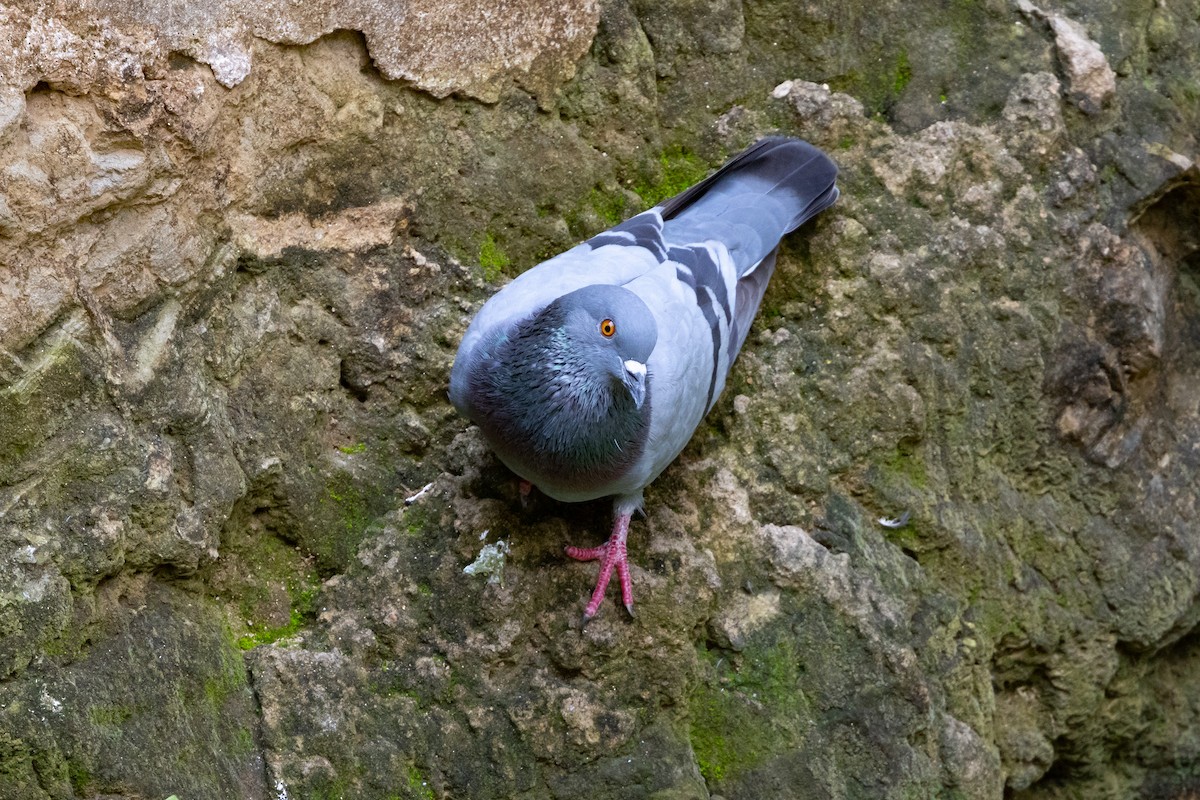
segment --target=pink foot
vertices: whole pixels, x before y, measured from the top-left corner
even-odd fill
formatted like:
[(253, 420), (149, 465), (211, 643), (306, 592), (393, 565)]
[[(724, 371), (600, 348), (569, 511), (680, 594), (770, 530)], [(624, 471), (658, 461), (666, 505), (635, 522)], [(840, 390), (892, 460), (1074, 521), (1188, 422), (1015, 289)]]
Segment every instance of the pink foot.
[(593, 548), (565, 547), (565, 553), (572, 559), (583, 561), (599, 560), (601, 564), (595, 588), (584, 613), (585, 623), (595, 616), (603, 600), (608, 583), (615, 568), (617, 573), (622, 595), (622, 601), (629, 614), (633, 616), (633, 602), (631, 581), (627, 561), (627, 538), (631, 514), (617, 514), (610, 539), (603, 545)]

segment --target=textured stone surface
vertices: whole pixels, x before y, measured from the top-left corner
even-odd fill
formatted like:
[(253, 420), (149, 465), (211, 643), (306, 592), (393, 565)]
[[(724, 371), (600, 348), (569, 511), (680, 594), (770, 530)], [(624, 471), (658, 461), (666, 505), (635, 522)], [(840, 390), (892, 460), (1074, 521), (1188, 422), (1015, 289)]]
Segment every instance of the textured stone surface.
[(1058, 13), (1047, 13), (1033, 5), (1027, 0), (1020, 0), (1018, 6), (1022, 12), (1031, 17), (1045, 21), (1055, 36), (1055, 46), (1071, 92), (1080, 108), (1090, 115), (1099, 112), (1104, 104), (1114, 96), (1116, 91), (1116, 76), (1099, 44), (1089, 36), (1085, 27), (1075, 20)]
[(13, 57), (6, 66), (9, 83), (27, 89), (31, 81), (45, 81), (81, 92), (94, 91), (96, 80), (111, 87), (141, 77), (154, 79), (169, 55), (179, 53), (209, 66), (220, 84), (230, 89), (245, 80), (254, 66), (254, 39), (283, 44), (308, 44), (339, 29), (362, 31), (374, 64), (388, 78), (405, 80), (440, 97), (458, 91), (494, 103), (504, 86), (515, 79), (535, 94), (549, 98), (556, 86), (572, 76), (576, 62), (586, 51), (597, 29), (598, 5), (594, 2), (551, 4), (516, 0), (487, 4), (419, 0), (294, 3), (288, 2), (243, 3), (219, 1), (162, 6), (158, 3), (99, 0), (82, 10), (74, 3), (13, 4), (7, 8), (3, 26)]
[[(1200, 541), (1196, 533), (1200, 429), (1200, 177), (1195, 169), (1200, 28), (1186, 3), (1110, 4), (1069, 12), (1117, 76), (1090, 104), (1050, 19), (1005, 4), (612, 3), (599, 6), (400, 6), (10, 5), (0, 20), (0, 567), (0, 797), (957, 798), (1182, 798), (1200, 791)], [(727, 392), (679, 460), (651, 488), (630, 540), (639, 617), (629, 621), (611, 599), (587, 628), (578, 621), (595, 569), (563, 558), (562, 545), (604, 538), (608, 504), (565, 506), (537, 497), (524, 509), (513, 480), (444, 400), (449, 363), (472, 312), (507, 277), (700, 178), (732, 152), (772, 130), (805, 136), (830, 151), (842, 168), (840, 204), (784, 245), (777, 274)], [(508, 543), (502, 581), (463, 572), (487, 546)]]

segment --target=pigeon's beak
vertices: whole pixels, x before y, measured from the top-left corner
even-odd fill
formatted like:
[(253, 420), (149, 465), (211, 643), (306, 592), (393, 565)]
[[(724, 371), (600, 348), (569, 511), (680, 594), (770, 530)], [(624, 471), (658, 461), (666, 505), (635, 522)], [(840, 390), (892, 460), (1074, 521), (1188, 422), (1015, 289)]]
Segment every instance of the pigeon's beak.
[(646, 391), (647, 368), (645, 364), (634, 360), (627, 360), (623, 362), (624, 369), (623, 382), (634, 402), (636, 408), (640, 409), (645, 401)]

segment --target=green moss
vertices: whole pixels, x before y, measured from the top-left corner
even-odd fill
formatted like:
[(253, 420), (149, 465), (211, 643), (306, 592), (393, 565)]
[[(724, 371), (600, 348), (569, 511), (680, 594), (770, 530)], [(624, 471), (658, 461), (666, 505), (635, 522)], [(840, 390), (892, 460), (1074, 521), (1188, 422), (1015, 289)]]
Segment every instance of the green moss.
[[(0, 797), (12, 797), (16, 798), (35, 797), (39, 799), (52, 796), (43, 791), (34, 792), (35, 787), (41, 788), (47, 786), (46, 775), (36, 763), (26, 742), (0, 730)], [(51, 780), (59, 779), (65, 782), (65, 768), (59, 768)]]
[(608, 227), (616, 226), (626, 218), (626, 197), (619, 193), (606, 193), (598, 189), (593, 189), (589, 196), (589, 203), (604, 224)]
[[(162, 798), (177, 790), (183, 796), (208, 797), (238, 796), (233, 786), (255, 752), (253, 702), (242, 657), (233, 645), (231, 628), (218, 606), (207, 598), (154, 581), (130, 580), (122, 576), (114, 579), (119, 586), (100, 589), (110, 597), (125, 596), (120, 583), (147, 587), (136, 610), (122, 605), (110, 622), (94, 631), (93, 645), (77, 662), (61, 665), (47, 676), (45, 691), (75, 715), (53, 728), (54, 741), (36, 740), (35, 747), (43, 753), (33, 760), (40, 784), (54, 797), (118, 794)], [(8, 759), (0, 739), (0, 764)], [(4, 781), (0, 777), (0, 796), (7, 797)]]
[(365, 531), (371, 520), (366, 497), (349, 474), (339, 473), (327, 488), (326, 498), (338, 507), (342, 524), (347, 532), (356, 542)]
[(704, 656), (709, 665), (710, 678), (693, 693), (689, 703), (690, 726), (689, 735), (701, 774), (709, 783), (718, 783), (755, 767), (774, 755), (794, 745), (799, 739), (798, 724), (807, 714), (807, 705), (797, 687), (802, 666), (793, 643), (785, 638), (766, 646), (750, 648), (739, 658), (740, 669), (730, 669), (728, 656), (709, 651)]
[[(202, 690), (205, 701), (218, 713), (230, 696), (246, 688), (247, 682), (244, 664), (232, 648), (223, 648), (216, 654), (220, 662), (218, 671), (206, 677), (202, 685)], [(229, 632), (228, 625), (224, 625), (223, 630), (228, 636)], [(190, 691), (189, 686), (184, 689)]]
[(304, 504), (289, 511), (298, 521), (285, 520), (281, 533), (296, 537), (304, 550), (314, 558), (317, 569), (327, 574), (344, 570), (353, 559), (366, 533), (390, 508), (393, 487), (381, 481), (381, 477), (373, 468), (379, 463), (377, 458), (374, 463), (356, 465), (355, 470), (336, 468), (322, 476), (323, 490), (304, 498)]
[(273, 643), (294, 635), (309, 621), (315, 616), (317, 589), (313, 587), (306, 587), (299, 590), (294, 597), (288, 622), (281, 626), (267, 628), (238, 637), (237, 646), (243, 651), (252, 649), (260, 645)]
[[(260, 499), (250, 499), (236, 511), (223, 535), (221, 560), (203, 578), (202, 587), (227, 604), (226, 639), (242, 651), (293, 635), (315, 615), (320, 579), (313, 558), (307, 556), (297, 547), (273, 532), (287, 528), (287, 516), (275, 512), (244, 514), (247, 508), (259, 508)], [(226, 672), (240, 679), (244, 668), (235, 650), (231, 650)]]
[(239, 756), (248, 755), (256, 752), (257, 748), (254, 738), (254, 734), (252, 730), (248, 728), (239, 728), (233, 735), (229, 749), (230, 754)]
[(366, 444), (363, 442), (359, 442), (354, 444), (346, 446), (339, 446), (339, 451), (347, 455), (360, 454), (365, 452), (367, 448)]
[(905, 49), (901, 49), (897, 55), (895, 65), (893, 83), (893, 92), (897, 97), (902, 93), (912, 79), (912, 69)]
[(494, 238), (490, 231), (485, 233), (484, 237), (479, 249), (478, 260), (485, 279), (489, 282), (493, 282), (500, 278), (511, 264), (511, 260)]
[(90, 785), (94, 782), (94, 778), (88, 769), (76, 761), (69, 761), (67, 767), (67, 774), (70, 785), (75, 794), (83, 796), (89, 794), (87, 790)]
[(700, 695), (693, 698), (689, 708), (691, 716), (690, 739), (701, 775), (709, 782), (718, 782), (725, 778), (728, 766), (740, 760), (727, 734), (730, 727), (729, 705), (723, 698), (712, 695)]
[(359, 796), (360, 793), (355, 785), (357, 776), (345, 773), (345, 766), (337, 774), (331, 777), (319, 776), (314, 779), (311, 784), (311, 797), (315, 800), (345, 800)]
[[(619, 191), (611, 192), (597, 187), (592, 189), (585, 200), (577, 207), (567, 212), (563, 216), (573, 236), (583, 238), (590, 237), (600, 231), (616, 225), (640, 209), (632, 209), (625, 194)], [(547, 257), (554, 255), (557, 251), (546, 254)]]
[[(237, 651), (231, 648), (222, 648), (219, 654), (220, 662), (219, 670), (216, 674), (208, 676), (202, 684), (203, 695), (214, 719), (226, 716), (231, 704), (236, 705), (238, 695), (248, 694), (248, 683), (245, 665)], [(226, 738), (226, 752), (231, 756), (236, 758), (249, 756), (257, 750), (254, 733), (250, 727), (243, 725), (235, 728)], [(224, 628), (227, 635), (231, 632), (225, 623)], [(189, 704), (189, 698), (184, 696), (185, 705)], [(233, 722), (239, 718), (234, 717), (229, 721)], [(242, 649), (240, 640), (238, 646)]]
[(422, 800), (433, 800), (435, 796), (432, 790), (425, 779), (415, 765), (409, 765), (407, 773), (407, 778), (409, 793), (409, 797), (419, 798)]
[[(93, 636), (95, 632), (93, 626), (85, 624), (67, 626), (57, 638), (50, 639), (41, 646), (43, 654), (53, 659), (69, 662), (80, 657)], [(1, 637), (4, 632), (0, 632)]]
[(879, 72), (867, 73), (852, 69), (840, 76), (830, 80), (830, 87), (836, 91), (846, 93), (858, 98), (863, 102), (868, 114), (875, 116), (885, 116), (896, 103), (913, 78), (913, 71), (906, 49), (902, 48), (893, 54), (881, 53), (877, 62), (882, 66)]
[(404, 510), (403, 518), (406, 534), (410, 536), (419, 536), (430, 522), (430, 514), (428, 510), (418, 505), (414, 505)]
[(113, 704), (96, 704), (88, 707), (87, 714), (89, 721), (97, 727), (118, 729), (134, 714), (133, 709), (125, 705)]
[(633, 190), (642, 200), (646, 207), (651, 207), (666, 199), (675, 196), (706, 177), (709, 171), (708, 165), (699, 158), (677, 146), (667, 149), (659, 158), (660, 172), (654, 179), (641, 181), (634, 185)]
[(1020, 607), (1010, 607), (1005, 598), (989, 599), (982, 588), (973, 586), (968, 604), (977, 611), (978, 620), (977, 627), (982, 638), (998, 642), (1008, 636), (1019, 637), (1026, 623), (1026, 616), (1030, 611), (1030, 604), (1023, 601)]
[(886, 476), (899, 479), (913, 488), (923, 489), (928, 488), (929, 478), (925, 464), (918, 450), (901, 442), (890, 456), (885, 459), (880, 465)]

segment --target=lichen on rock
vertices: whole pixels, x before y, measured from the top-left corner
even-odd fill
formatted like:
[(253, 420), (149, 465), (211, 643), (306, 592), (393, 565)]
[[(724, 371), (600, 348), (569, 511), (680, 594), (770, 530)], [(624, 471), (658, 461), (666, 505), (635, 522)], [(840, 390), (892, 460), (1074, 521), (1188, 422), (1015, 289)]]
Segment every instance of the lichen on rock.
[[(136, 4), (10, 4), (0, 21), (0, 379), (0, 797), (408, 797), (1184, 797), (1198, 790), (1200, 554), (1196, 536), (1200, 297), (1197, 153), (1200, 22), (1179, 2), (1055, 11), (1003, 5), (824, 6), (770, 2), (245, 6), (209, 1), (167, 11)], [(578, 619), (595, 567), (565, 560), (561, 546), (605, 537), (609, 507), (523, 500), (515, 482), (445, 400), (447, 372), (472, 312), (506, 278), (697, 180), (742, 146), (771, 131), (806, 137), (832, 154), (842, 170), (839, 205), (782, 245), (777, 272), (726, 392), (677, 462), (653, 484), (631, 532), (631, 571), (640, 593), (634, 620), (611, 603), (586, 627)], [(484, 532), (509, 544), (502, 582), (468, 578)]]

